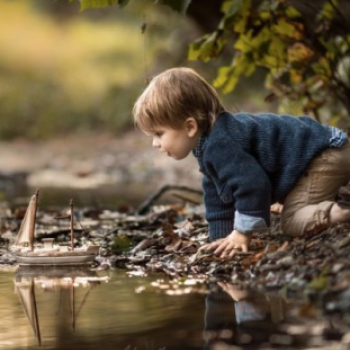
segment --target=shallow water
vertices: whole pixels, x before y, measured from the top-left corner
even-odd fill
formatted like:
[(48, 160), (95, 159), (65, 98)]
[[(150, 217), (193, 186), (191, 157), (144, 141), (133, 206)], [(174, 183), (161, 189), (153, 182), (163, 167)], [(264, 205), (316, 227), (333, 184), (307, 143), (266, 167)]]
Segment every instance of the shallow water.
[[(228, 344), (235, 344), (236, 347), (222, 349), (267, 349), (271, 348), (302, 349), (310, 345), (326, 349), (334, 345), (334, 338), (331, 343), (324, 337), (330, 321), (323, 319), (320, 309), (301, 301), (289, 301), (275, 295), (251, 294), (237, 290), (227, 284), (194, 285), (194, 280), (189, 279), (181, 286), (172, 284), (165, 276), (128, 276), (124, 270), (95, 272), (75, 269), (71, 270), (22, 268), (15, 271), (0, 271), (0, 349), (126, 349), (131, 350), (186, 349), (208, 349), (219, 340)], [(302, 317), (300, 310), (305, 310)]]
[[(66, 273), (64, 277), (54, 277), (52, 270), (36, 273), (18, 272), (0, 272), (0, 317), (1, 321), (0, 338), (0, 349), (100, 349), (165, 349), (175, 348), (173, 341), (175, 338), (180, 346), (183, 338), (189, 349), (200, 345), (195, 338), (200, 339), (203, 322), (202, 310), (205, 297), (197, 295), (168, 296), (154, 291), (141, 291), (153, 281), (154, 277), (130, 278), (123, 272), (114, 271), (98, 275), (103, 279), (97, 282), (94, 273), (86, 277), (86, 273)], [(32, 301), (22, 302), (19, 293), (31, 295), (31, 284), (33, 280), (37, 313), (37, 323), (35, 320)], [(93, 281), (80, 283), (83, 277), (95, 279)]]
[[(87, 270), (70, 270), (21, 268), (15, 271), (0, 270), (0, 350), (25, 349), (114, 349), (137, 350), (202, 349), (227, 350), (254, 349), (334, 349), (341, 350), (350, 349), (350, 313), (332, 318), (324, 315), (321, 305), (304, 298), (300, 299), (281, 297), (276, 294), (242, 292), (227, 284), (193, 284), (194, 280), (190, 279), (181, 284), (172, 284), (166, 276), (158, 274), (144, 276), (127, 274), (126, 270), (114, 270), (98, 272)], [(60, 205), (56, 195), (48, 191), (42, 200), (44, 205)], [(93, 201), (95, 197), (92, 193), (82, 192), (82, 198), (76, 195), (83, 205), (95, 205)], [(117, 206), (116, 202), (111, 203), (112, 207)], [(65, 193), (65, 200), (70, 197)]]

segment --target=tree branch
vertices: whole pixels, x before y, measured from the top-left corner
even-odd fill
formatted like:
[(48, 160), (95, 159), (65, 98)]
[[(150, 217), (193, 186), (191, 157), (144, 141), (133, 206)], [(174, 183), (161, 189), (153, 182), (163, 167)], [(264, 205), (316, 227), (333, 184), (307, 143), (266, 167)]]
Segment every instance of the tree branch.
[(203, 195), (203, 191), (194, 189), (186, 186), (172, 185), (166, 185), (162, 187), (158, 191), (145, 200), (140, 206), (137, 211), (138, 214), (145, 214), (154, 203), (155, 202), (165, 193), (169, 191), (174, 190), (183, 191), (200, 195)]

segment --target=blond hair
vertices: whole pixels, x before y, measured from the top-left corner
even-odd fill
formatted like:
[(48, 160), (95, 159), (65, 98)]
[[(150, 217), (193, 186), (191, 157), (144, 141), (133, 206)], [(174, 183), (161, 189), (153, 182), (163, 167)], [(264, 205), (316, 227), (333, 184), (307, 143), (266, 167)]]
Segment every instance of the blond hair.
[(136, 102), (133, 109), (133, 113), (135, 125), (145, 132), (152, 132), (155, 126), (168, 126), (174, 129), (180, 129), (187, 118), (191, 117), (195, 118), (198, 124), (200, 131), (204, 132), (210, 130), (218, 115), (225, 110), (214, 88), (210, 85), (197, 73), (193, 69), (183, 67), (170, 69), (154, 77), (148, 86)]

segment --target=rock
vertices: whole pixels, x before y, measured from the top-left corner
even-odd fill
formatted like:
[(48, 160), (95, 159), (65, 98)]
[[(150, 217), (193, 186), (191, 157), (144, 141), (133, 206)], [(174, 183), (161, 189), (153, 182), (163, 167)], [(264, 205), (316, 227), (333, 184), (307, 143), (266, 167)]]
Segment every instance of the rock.
[(10, 241), (10, 242), (15, 240), (17, 236), (17, 233), (9, 231), (5, 231), (7, 232), (1, 234), (1, 238), (6, 240)]
[(291, 266), (296, 263), (295, 259), (291, 256), (285, 256), (284, 258), (277, 260), (276, 265), (279, 266), (286, 268)]
[(268, 253), (266, 256), (267, 259), (271, 262), (275, 261), (286, 256), (287, 255), (291, 253), (287, 251), (274, 251), (276, 252)]
[(135, 254), (143, 250), (144, 250), (154, 244), (154, 240), (147, 238), (143, 240), (136, 246), (131, 250), (131, 254)]
[(277, 265), (271, 264), (267, 264), (260, 266), (258, 269), (259, 272), (264, 273), (268, 272), (269, 273), (271, 271), (277, 271), (281, 269), (281, 267)]
[(336, 274), (346, 267), (347, 266), (343, 263), (337, 263), (333, 265), (332, 268), (332, 273)]
[(335, 246), (336, 250), (338, 247), (338, 249), (348, 246), (350, 243), (350, 237), (349, 235), (347, 236), (336, 243)]
[(104, 247), (100, 247), (100, 255), (104, 257), (108, 255), (108, 250)]

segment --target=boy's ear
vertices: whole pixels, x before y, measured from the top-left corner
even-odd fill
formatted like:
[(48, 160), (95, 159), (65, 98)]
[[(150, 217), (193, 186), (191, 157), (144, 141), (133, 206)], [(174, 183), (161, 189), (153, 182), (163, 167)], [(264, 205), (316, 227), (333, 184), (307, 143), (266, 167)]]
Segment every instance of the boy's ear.
[(198, 127), (198, 123), (196, 119), (192, 117), (188, 118), (187, 118), (185, 122), (185, 128), (189, 137), (194, 137), (197, 133), (199, 129)]

